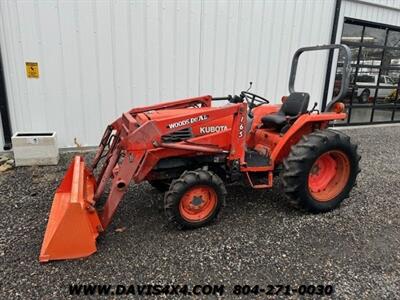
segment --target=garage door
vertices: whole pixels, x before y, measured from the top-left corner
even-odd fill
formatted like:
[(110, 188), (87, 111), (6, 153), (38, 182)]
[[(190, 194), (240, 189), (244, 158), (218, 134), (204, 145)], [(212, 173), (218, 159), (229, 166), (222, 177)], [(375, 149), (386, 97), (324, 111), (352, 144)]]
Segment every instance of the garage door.
[[(344, 102), (345, 102), (348, 114), (348, 118), (342, 122), (342, 125), (358, 125), (376, 123), (383, 123), (400, 122), (399, 84), (400, 80), (400, 28), (394, 27), (387, 25), (346, 18), (344, 25), (341, 39), (341, 43), (346, 44), (351, 48), (352, 56), (352, 69), (349, 88)], [(339, 58), (335, 80), (334, 94), (338, 92), (340, 85), (343, 61)]]

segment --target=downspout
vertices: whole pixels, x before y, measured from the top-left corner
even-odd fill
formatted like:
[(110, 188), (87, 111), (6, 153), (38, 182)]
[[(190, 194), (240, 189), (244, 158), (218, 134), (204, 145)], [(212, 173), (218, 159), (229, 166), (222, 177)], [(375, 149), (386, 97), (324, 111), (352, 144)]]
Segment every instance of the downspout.
[[(329, 88), (333, 60), (334, 50), (330, 50), (329, 52), (328, 61), (325, 78), (324, 89), (323, 99), (322, 100), (321, 111), (324, 111), (326, 107)], [(335, 10), (332, 29), (331, 35), (330, 44), (335, 44), (336, 40), (338, 25), (341, 7), (342, 0), (336, 0)]]
[(5, 77), (2, 58), (1, 51), (0, 49), (0, 111), (4, 140), (4, 150), (10, 150), (12, 147), (11, 140), (12, 134), (10, 118), (8, 103), (6, 87), (5, 82)]

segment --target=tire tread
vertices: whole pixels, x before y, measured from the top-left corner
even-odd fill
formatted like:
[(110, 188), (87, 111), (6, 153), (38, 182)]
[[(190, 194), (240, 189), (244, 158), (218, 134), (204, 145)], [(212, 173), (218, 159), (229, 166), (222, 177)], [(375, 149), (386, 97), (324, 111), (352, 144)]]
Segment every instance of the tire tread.
[[(283, 190), (289, 203), (299, 208), (303, 208), (312, 212), (322, 212), (334, 209), (330, 207), (326, 209), (322, 208), (318, 208), (303, 196), (304, 184), (304, 176), (308, 177), (307, 164), (318, 156), (318, 148), (328, 145), (337, 145), (350, 148), (355, 161), (355, 177), (360, 172), (359, 163), (361, 157), (357, 152), (357, 145), (352, 143), (347, 135), (341, 132), (328, 129), (324, 130), (318, 130), (302, 137), (298, 143), (292, 147), (291, 151), (288, 156), (283, 162), (283, 169), (281, 173), (281, 180)], [(349, 193), (345, 192), (342, 196), (338, 204), (345, 199), (349, 197)], [(349, 190), (351, 190), (356, 183), (355, 178), (354, 179)]]

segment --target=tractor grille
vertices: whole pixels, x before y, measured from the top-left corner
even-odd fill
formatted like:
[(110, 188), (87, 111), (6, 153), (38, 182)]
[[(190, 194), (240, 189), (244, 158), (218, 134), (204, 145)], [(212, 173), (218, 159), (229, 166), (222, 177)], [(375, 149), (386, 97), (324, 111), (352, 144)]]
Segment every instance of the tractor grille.
[(192, 130), (191, 128), (184, 128), (186, 129), (179, 130), (169, 134), (162, 136), (162, 141), (165, 143), (171, 143), (180, 142), (189, 139), (193, 137)]

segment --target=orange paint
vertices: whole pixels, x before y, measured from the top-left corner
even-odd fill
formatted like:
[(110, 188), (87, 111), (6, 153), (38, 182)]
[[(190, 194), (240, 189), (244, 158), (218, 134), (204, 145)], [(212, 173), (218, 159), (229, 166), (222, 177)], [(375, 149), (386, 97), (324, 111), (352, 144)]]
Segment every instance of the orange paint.
[(91, 206), (95, 185), (94, 179), (85, 167), (82, 157), (77, 156), (71, 164), (63, 181), (57, 190), (54, 198), (39, 258), (41, 262), (58, 259), (64, 259), (84, 257), (96, 252), (96, 239), (102, 228), (97, 212)]
[(308, 185), (310, 193), (315, 200), (323, 202), (332, 200), (342, 192), (348, 181), (350, 174), (350, 162), (348, 156), (343, 153), (343, 152), (336, 150), (324, 153), (316, 160), (311, 169), (308, 179)]
[[(296, 144), (301, 137), (317, 129), (325, 128), (329, 121), (346, 118), (346, 114), (340, 113), (302, 114), (284, 134), (270, 129), (260, 128), (261, 118), (266, 115), (277, 112), (281, 105), (263, 105), (252, 109), (253, 118), (251, 128), (247, 128), (248, 114), (247, 103), (238, 103), (217, 107), (211, 107), (211, 95), (175, 101), (129, 110), (108, 126), (90, 169), (85, 167), (83, 159), (79, 156), (75, 157), (54, 197), (39, 259), (42, 262), (59, 259), (68, 259), (88, 256), (96, 251), (96, 238), (109, 224), (131, 181), (138, 183), (152, 176), (152, 171), (160, 160), (172, 157), (190, 157), (218, 155), (228, 169), (234, 164), (254, 188), (271, 188), (273, 184), (273, 170), (288, 154), (292, 145)], [(213, 188), (202, 186), (188, 191), (183, 197), (179, 207), (181, 215), (191, 222), (204, 220), (213, 212), (217, 204), (217, 196)], [(343, 183), (340, 178), (346, 178), (348, 172), (347, 163), (339, 153), (331, 153), (331, 158), (321, 158), (317, 165), (331, 170), (334, 164), (343, 166), (343, 171), (329, 172), (321, 178), (310, 178), (310, 189), (320, 201), (333, 197)], [(248, 167), (245, 156), (246, 149), (256, 151), (269, 158), (268, 165)], [(193, 135), (186, 140), (170, 143), (164, 142), (162, 137), (184, 129), (191, 130)], [(95, 205), (103, 194), (108, 183), (110, 187), (107, 199), (101, 212), (96, 212)], [(254, 172), (265, 172), (265, 181), (260, 183), (252, 183), (250, 175)], [(91, 174), (103, 162), (96, 178)], [(322, 192), (317, 190), (326, 188), (330, 191)], [(332, 185), (336, 177), (338, 182)]]
[(182, 197), (179, 206), (179, 210), (182, 217), (189, 222), (200, 222), (208, 218), (212, 214), (215, 209), (217, 205), (217, 195), (215, 191), (211, 187), (207, 186), (196, 186), (186, 192)]

